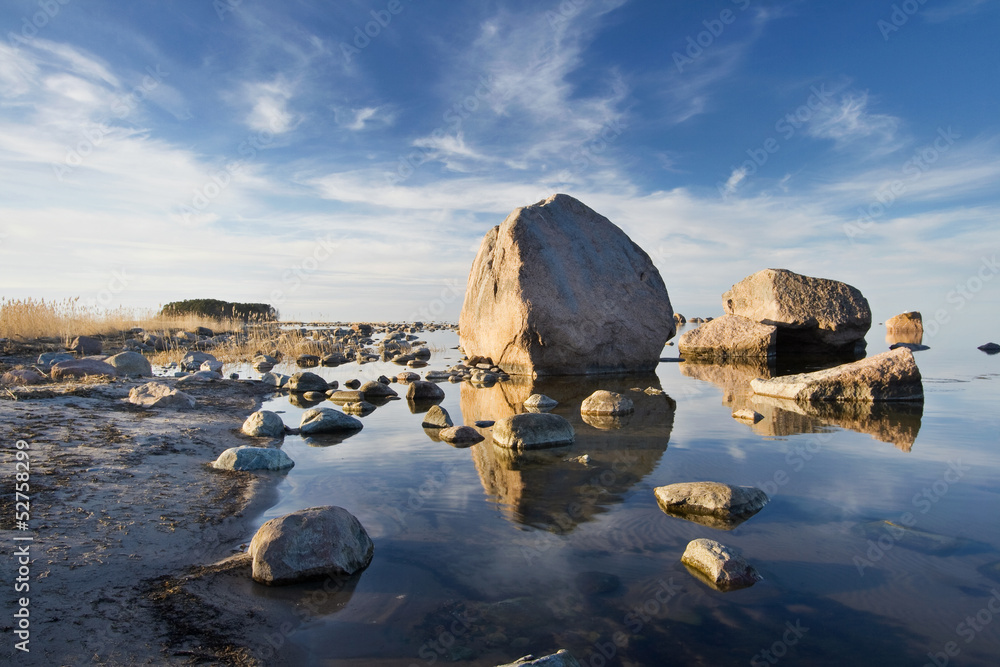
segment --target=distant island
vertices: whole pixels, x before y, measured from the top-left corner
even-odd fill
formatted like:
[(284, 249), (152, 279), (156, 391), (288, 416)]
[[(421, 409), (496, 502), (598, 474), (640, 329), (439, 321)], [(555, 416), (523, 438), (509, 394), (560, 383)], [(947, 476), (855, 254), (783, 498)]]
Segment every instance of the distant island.
[(215, 299), (191, 299), (167, 303), (161, 308), (160, 315), (169, 316), (194, 315), (219, 319), (231, 318), (246, 321), (277, 321), (279, 317), (278, 311), (271, 304), (261, 303), (236, 303)]

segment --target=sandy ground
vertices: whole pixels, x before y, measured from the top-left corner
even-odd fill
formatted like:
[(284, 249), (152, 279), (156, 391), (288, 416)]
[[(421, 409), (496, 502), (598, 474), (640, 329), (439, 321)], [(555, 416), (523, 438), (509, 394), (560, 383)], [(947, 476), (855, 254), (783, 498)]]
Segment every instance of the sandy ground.
[[(0, 391), (0, 576), (2, 580), (1, 663), (29, 665), (266, 664), (262, 630), (279, 621), (264, 611), (263, 599), (249, 594), (249, 569), (239, 556), (222, 566), (211, 566), (237, 553), (249, 541), (261, 512), (273, 502), (277, 475), (214, 471), (207, 465), (227, 448), (244, 444), (266, 444), (240, 434), (240, 425), (269, 391), (257, 383), (227, 380), (183, 388), (199, 401), (191, 410), (148, 410), (126, 403), (129, 388), (142, 382), (117, 380), (109, 383), (74, 382)], [(15, 443), (22, 439), (30, 445), (30, 531), (15, 530)], [(18, 598), (29, 598), (30, 654), (15, 649)], [(17, 551), (28, 544), (31, 558), (28, 592), (14, 592), (19, 567)], [(205, 575), (224, 578), (221, 594), (214, 596)], [(14, 541), (14, 537), (33, 536), (32, 542)]]

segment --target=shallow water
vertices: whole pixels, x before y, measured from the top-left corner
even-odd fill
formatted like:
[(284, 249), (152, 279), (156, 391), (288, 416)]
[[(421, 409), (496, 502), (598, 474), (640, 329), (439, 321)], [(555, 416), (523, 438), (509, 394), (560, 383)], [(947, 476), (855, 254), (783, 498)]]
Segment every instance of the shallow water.
[[(571, 420), (578, 436), (574, 446), (517, 460), (488, 440), (465, 450), (431, 439), (406, 399), (388, 403), (363, 419), (365, 429), (337, 443), (287, 436), (282, 449), (297, 463), (278, 485), (279, 501), (258, 522), (314, 505), (342, 505), (358, 517), (376, 544), (372, 565), (337, 593), (323, 593), (319, 585), (292, 587), (277, 598), (298, 601), (299, 620), (274, 637), (280, 647), (268, 662), (365, 665), (502, 664), (523, 655), (569, 649), (583, 665), (826, 664), (922, 665), (939, 664), (997, 665), (1000, 648), (1000, 557), (998, 413), (1000, 358), (975, 350), (988, 336), (942, 332), (915, 356), (924, 378), (924, 405), (832, 411), (747, 395), (745, 382), (769, 370), (664, 362), (649, 376), (559, 380), (481, 388), (444, 382), (444, 406), (457, 424), (515, 414), (528, 394), (538, 390), (560, 401), (554, 412)], [(658, 508), (652, 489), (675, 482), (702, 480), (760, 486), (772, 499), (760, 513), (729, 532), (667, 516)], [(749, 589), (721, 594), (692, 576), (679, 561), (687, 542), (702, 536), (739, 548), (765, 579)], [(617, 428), (586, 423), (579, 417), (579, 402), (597, 388), (626, 392), (636, 403), (636, 414)], [(390, 362), (311, 369), (329, 380), (369, 379), (403, 370)], [(458, 362), (457, 337), (451, 331), (421, 334), (436, 350), (427, 371)], [(296, 428), (303, 410), (279, 395), (264, 405)], [(765, 417), (752, 426), (731, 418), (731, 411), (750, 406)], [(869, 336), (869, 355), (885, 350), (884, 330), (875, 326)], [(665, 396), (630, 392), (651, 386), (663, 389)], [(247, 378), (260, 376), (246, 367), (229, 367)], [(274, 370), (291, 374), (298, 369), (286, 364)], [(676, 357), (676, 347), (665, 347), (664, 356)]]

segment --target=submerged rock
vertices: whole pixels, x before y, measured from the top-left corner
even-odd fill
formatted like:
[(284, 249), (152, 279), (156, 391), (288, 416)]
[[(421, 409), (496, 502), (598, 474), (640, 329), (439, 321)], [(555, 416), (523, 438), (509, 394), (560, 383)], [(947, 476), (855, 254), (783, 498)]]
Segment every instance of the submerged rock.
[(736, 486), (715, 482), (692, 482), (673, 484), (656, 488), (654, 492), (661, 509), (668, 514), (711, 527), (727, 530), (731, 530), (755, 514), (768, 503), (769, 498), (763, 491), (754, 487)]
[(602, 415), (615, 416), (628, 414), (634, 412), (634, 404), (632, 400), (618, 393), (605, 390), (597, 390), (585, 399), (581, 405), (581, 415)]
[(917, 400), (923, 398), (921, 376), (910, 350), (901, 347), (866, 359), (815, 372), (764, 379), (753, 379), (749, 385), (755, 394), (806, 401), (880, 401)]
[(531, 655), (524, 656), (513, 662), (502, 665), (496, 667), (580, 667), (580, 663), (576, 660), (574, 656), (564, 649), (561, 649), (554, 654), (538, 657)]
[(280, 416), (276, 412), (260, 410), (253, 413), (247, 417), (242, 426), (242, 432), (247, 435), (255, 437), (268, 437), (279, 438), (284, 436), (284, 425)]
[(737, 550), (710, 539), (700, 538), (692, 541), (687, 545), (681, 561), (702, 576), (711, 585), (721, 591), (730, 591), (750, 587), (763, 578), (757, 572), (743, 557)]
[(678, 343), (679, 352), (685, 358), (703, 359), (718, 362), (724, 362), (731, 359), (764, 358), (773, 357), (776, 353), (777, 327), (767, 324), (763, 324), (738, 315), (724, 315), (682, 335)]
[(524, 413), (497, 420), (493, 428), (493, 440), (495, 444), (516, 450), (538, 449), (570, 444), (575, 440), (575, 433), (571, 424), (563, 417), (549, 413)]
[(335, 506), (324, 506), (300, 510), (266, 522), (255, 534), (249, 546), (249, 553), (252, 558), (252, 574), (254, 581), (269, 585), (283, 585), (335, 576), (347, 576), (367, 567), (373, 557), (374, 545), (360, 522), (348, 510)]
[(294, 463), (286, 453), (279, 449), (271, 449), (259, 447), (242, 446), (225, 450), (211, 465), (216, 469), (245, 471), (264, 470), (276, 471), (288, 469), (294, 466)]
[(871, 312), (868, 302), (858, 289), (841, 282), (805, 276), (782, 269), (765, 269), (745, 278), (721, 296), (726, 314), (741, 316), (753, 321), (778, 327), (778, 349), (821, 347), (835, 349), (853, 349), (860, 344), (871, 325)]
[(469, 357), (488, 357), (507, 373), (530, 376), (653, 371), (665, 341), (675, 334), (673, 313), (663, 280), (647, 254), (613, 223), (574, 198), (560, 193), (538, 203), (514, 210), (503, 223), (487, 232), (471, 270), (459, 323), (461, 347)]
[(129, 393), (128, 402), (140, 406), (150, 408), (193, 408), (196, 404), (196, 400), (191, 396), (161, 382), (150, 382), (138, 387), (133, 387)]

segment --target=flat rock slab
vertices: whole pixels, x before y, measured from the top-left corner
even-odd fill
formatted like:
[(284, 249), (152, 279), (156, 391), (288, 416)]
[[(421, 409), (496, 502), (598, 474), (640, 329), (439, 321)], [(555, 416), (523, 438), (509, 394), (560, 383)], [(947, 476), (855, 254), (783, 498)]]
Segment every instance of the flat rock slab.
[(295, 464), (283, 450), (244, 446), (225, 450), (212, 464), (213, 468), (225, 470), (253, 471), (260, 470), (276, 471), (289, 469)]
[(763, 324), (738, 315), (724, 315), (683, 334), (678, 343), (679, 352), (685, 358), (703, 359), (718, 362), (747, 358), (758, 359), (772, 357), (776, 355), (777, 327), (769, 324)]
[(539, 449), (571, 444), (575, 439), (575, 433), (571, 424), (563, 417), (549, 413), (524, 413), (503, 418), (495, 422), (493, 429), (493, 440), (495, 444), (511, 449), (520, 450)]
[(252, 574), (254, 581), (270, 585), (283, 585), (335, 576), (348, 576), (368, 566), (373, 556), (374, 546), (367, 533), (356, 517), (342, 507), (324, 506), (297, 511), (266, 522), (255, 534), (249, 546), (249, 553), (252, 558)]
[(299, 430), (302, 435), (307, 435), (362, 430), (363, 424), (360, 420), (331, 408), (312, 408), (305, 411), (301, 418)]
[(253, 413), (247, 417), (242, 426), (242, 432), (247, 435), (255, 437), (266, 437), (279, 438), (284, 436), (284, 424), (280, 416), (276, 412), (260, 410)]
[(576, 660), (574, 656), (564, 649), (560, 649), (557, 653), (539, 657), (532, 655), (524, 656), (513, 662), (502, 665), (496, 667), (580, 667), (580, 663)]
[(722, 592), (748, 588), (764, 578), (743, 558), (738, 550), (724, 545), (716, 541), (704, 538), (692, 540), (687, 546), (680, 561), (696, 572), (708, 583)]
[(731, 530), (755, 514), (769, 502), (769, 498), (762, 490), (747, 486), (737, 486), (716, 482), (692, 482), (673, 484), (656, 488), (654, 492), (661, 509), (668, 514), (714, 528)]
[(801, 401), (878, 401), (921, 400), (923, 396), (921, 377), (911, 351), (905, 348), (899, 348), (862, 360), (815, 372), (764, 379), (757, 378), (750, 382), (751, 389), (757, 394)]
[(653, 371), (664, 343), (675, 334), (675, 322), (665, 284), (648, 255), (611, 221), (567, 194), (556, 194), (545, 200), (514, 210), (503, 222), (486, 233), (471, 269), (459, 322), (461, 348), (470, 357), (488, 357), (507, 373), (530, 376)]
[(862, 340), (871, 325), (871, 311), (868, 302), (857, 288), (838, 281), (801, 275), (782, 269), (765, 269), (745, 278), (721, 296), (726, 314), (742, 316), (755, 322), (776, 326), (780, 332), (792, 333), (802, 346), (813, 343), (832, 348), (846, 348)]
[(128, 402), (140, 406), (150, 408), (165, 408), (174, 409), (193, 408), (196, 404), (196, 400), (191, 396), (162, 382), (150, 382), (129, 390)]

